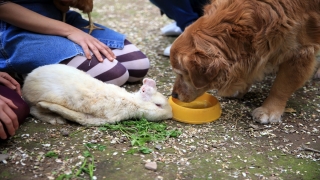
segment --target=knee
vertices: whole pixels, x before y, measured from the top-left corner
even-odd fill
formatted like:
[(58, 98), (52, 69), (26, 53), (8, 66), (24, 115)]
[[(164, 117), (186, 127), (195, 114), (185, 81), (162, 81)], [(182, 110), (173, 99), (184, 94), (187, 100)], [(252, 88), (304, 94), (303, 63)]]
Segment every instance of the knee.
[(127, 68), (129, 72), (129, 76), (128, 82), (136, 82), (142, 80), (147, 74), (150, 67), (150, 62), (148, 58), (146, 56), (145, 58), (134, 61), (132, 62), (135, 64)]
[(129, 73), (127, 69), (124, 73), (115, 74), (113, 74), (117, 77), (108, 81), (106, 81), (106, 83), (113, 84), (119, 86), (121, 86), (125, 84), (129, 79)]
[(124, 84), (128, 81), (129, 77), (129, 73), (126, 67), (124, 66), (116, 60), (115, 59), (112, 63), (106, 60), (101, 64), (99, 65), (103, 66), (103, 65), (105, 66), (100, 68), (105, 69), (106, 69), (104, 72), (99, 75), (94, 78), (96, 78), (106, 83), (114, 84), (120, 86)]

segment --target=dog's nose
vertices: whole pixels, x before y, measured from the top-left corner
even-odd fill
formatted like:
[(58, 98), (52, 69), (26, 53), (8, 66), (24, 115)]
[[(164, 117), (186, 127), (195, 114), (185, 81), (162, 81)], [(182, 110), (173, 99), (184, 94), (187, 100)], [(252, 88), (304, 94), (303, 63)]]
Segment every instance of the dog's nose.
[(172, 97), (178, 99), (178, 94), (174, 92), (172, 92)]

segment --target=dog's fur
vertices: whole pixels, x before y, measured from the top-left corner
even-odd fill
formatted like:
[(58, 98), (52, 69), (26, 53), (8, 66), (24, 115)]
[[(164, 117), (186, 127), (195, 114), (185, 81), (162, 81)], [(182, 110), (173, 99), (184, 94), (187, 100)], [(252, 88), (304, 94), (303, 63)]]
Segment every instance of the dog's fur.
[(315, 55), (320, 47), (320, 0), (212, 0), (212, 2), (204, 8), (205, 14), (192, 24), (176, 39), (171, 48), (170, 57), (171, 64), (176, 75), (172, 95), (182, 101), (189, 102), (210, 89), (217, 89), (220, 96), (242, 97), (254, 82), (262, 80), (267, 73), (278, 72), (269, 95), (262, 105), (254, 110), (252, 114), (255, 121), (263, 123), (280, 122), (288, 98), (310, 78), (315, 71), (316, 67)]
[(143, 79), (143, 84), (138, 92), (132, 93), (127, 92), (124, 88), (111, 84), (104, 83), (94, 78), (82, 71), (70, 66), (58, 64), (48, 65), (37, 68), (30, 73), (26, 78), (23, 86), (22, 93), (23, 97), (31, 107), (31, 114), (41, 120), (53, 124), (65, 124), (67, 120), (73, 121), (86, 126), (98, 126), (108, 123), (112, 123), (135, 118), (145, 118), (150, 121), (157, 121), (172, 118), (172, 110), (167, 100), (167, 98), (157, 91), (156, 84), (154, 80), (147, 78)]

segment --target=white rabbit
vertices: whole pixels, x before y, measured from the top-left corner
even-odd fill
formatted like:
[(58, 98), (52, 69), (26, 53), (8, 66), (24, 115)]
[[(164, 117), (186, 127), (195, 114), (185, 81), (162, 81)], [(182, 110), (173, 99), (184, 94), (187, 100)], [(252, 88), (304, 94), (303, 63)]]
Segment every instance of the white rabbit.
[(172, 110), (165, 96), (158, 92), (157, 93), (156, 84), (154, 80), (146, 78), (143, 81), (143, 85), (138, 92), (132, 93), (127, 92), (124, 88), (111, 84), (104, 83), (94, 78), (82, 71), (70, 66), (59, 64), (41, 66), (34, 70), (26, 77), (22, 90), (23, 97), (31, 107), (31, 114), (39, 119), (52, 124), (65, 124), (67, 120), (73, 121), (85, 126), (96, 126), (108, 123), (113, 123), (125, 120), (143, 117), (150, 121), (157, 121), (172, 118)]

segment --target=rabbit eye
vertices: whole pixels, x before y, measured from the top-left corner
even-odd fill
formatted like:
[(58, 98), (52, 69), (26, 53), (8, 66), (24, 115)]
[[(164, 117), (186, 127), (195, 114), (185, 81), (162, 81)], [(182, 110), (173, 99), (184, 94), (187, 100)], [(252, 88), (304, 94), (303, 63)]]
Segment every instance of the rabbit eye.
[(161, 108), (162, 107), (161, 104), (157, 104), (157, 102), (155, 105)]

